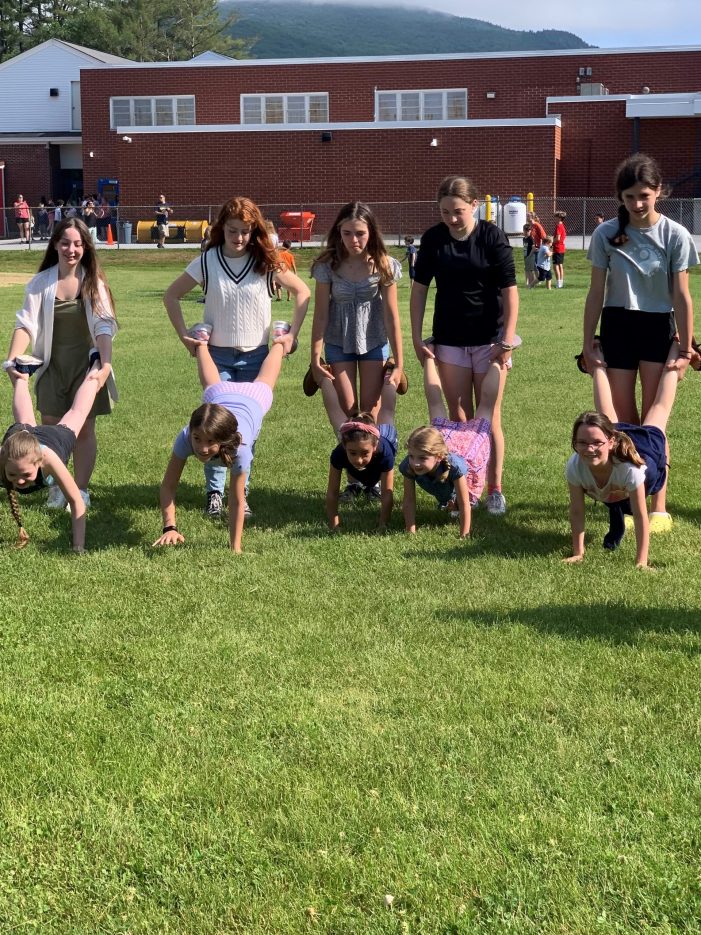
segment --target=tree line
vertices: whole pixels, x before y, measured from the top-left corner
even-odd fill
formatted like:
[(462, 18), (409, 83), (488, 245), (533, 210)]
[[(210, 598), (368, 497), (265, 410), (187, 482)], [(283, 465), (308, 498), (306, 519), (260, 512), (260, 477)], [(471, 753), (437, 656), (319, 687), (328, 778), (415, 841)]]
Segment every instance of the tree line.
[(210, 50), (238, 58), (247, 57), (252, 41), (234, 37), (231, 33), (238, 16), (233, 10), (221, 16), (217, 0), (48, 0), (42, 3), (31, 0), (0, 0), (0, 61), (6, 60), (51, 38), (57, 38), (136, 61), (165, 61), (188, 60), (204, 51)]

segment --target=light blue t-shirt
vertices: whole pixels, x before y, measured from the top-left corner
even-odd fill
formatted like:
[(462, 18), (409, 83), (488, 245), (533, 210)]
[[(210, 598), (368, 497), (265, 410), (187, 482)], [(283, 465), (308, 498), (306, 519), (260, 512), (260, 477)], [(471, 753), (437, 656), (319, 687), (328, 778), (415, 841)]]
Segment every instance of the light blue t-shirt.
[(414, 480), (416, 484), (436, 499), (443, 506), (455, 497), (455, 483), (459, 478), (467, 475), (468, 469), (466, 462), (461, 456), (449, 452), (447, 457), (448, 469), (447, 479), (442, 480), (428, 474), (412, 476), (410, 472), (408, 456), (403, 459), (399, 466), (399, 470), (402, 475)]
[(672, 310), (672, 275), (699, 264), (699, 257), (690, 234), (686, 228), (662, 214), (656, 224), (648, 228), (639, 229), (630, 224), (624, 229), (629, 241), (620, 246), (610, 244), (609, 238), (615, 236), (618, 229), (618, 220), (614, 219), (601, 223), (593, 232), (587, 257), (594, 267), (607, 270), (604, 305), (649, 312), (668, 313)]
[[(211, 387), (204, 393), (204, 401), (221, 405), (234, 415), (238, 422), (238, 430), (242, 437), (242, 443), (239, 447), (230, 469), (233, 475), (249, 474), (253, 457), (252, 448), (260, 432), (264, 414), (260, 405), (253, 398), (231, 391), (220, 390), (221, 384), (216, 387)], [(173, 447), (173, 454), (184, 460), (193, 455), (189, 426), (185, 426), (176, 438)], [(223, 465), (219, 457), (209, 460), (212, 465)], [(236, 384), (225, 384), (230, 387)]]

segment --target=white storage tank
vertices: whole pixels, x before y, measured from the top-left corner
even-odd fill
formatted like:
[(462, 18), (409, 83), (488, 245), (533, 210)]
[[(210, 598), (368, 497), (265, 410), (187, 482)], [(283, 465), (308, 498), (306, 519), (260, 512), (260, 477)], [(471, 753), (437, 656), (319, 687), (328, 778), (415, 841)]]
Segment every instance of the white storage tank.
[(515, 196), (509, 200), (504, 207), (504, 220), (503, 227), (507, 236), (512, 236), (522, 234), (523, 227), (527, 219), (527, 214), (526, 205), (519, 197)]
[[(490, 221), (500, 227), (503, 227), (503, 209), (499, 201), (498, 196), (494, 195), (491, 198), (491, 214)], [(486, 220), (487, 214), (487, 206), (485, 201), (482, 201), (474, 213), (474, 217), (479, 220)]]

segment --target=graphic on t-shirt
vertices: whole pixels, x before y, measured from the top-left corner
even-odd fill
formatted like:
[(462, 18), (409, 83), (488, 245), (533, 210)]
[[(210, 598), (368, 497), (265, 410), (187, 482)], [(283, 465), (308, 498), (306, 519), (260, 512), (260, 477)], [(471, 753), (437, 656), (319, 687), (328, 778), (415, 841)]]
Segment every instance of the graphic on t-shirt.
[(663, 253), (652, 244), (635, 244), (629, 241), (625, 246), (617, 251), (634, 265), (642, 275), (649, 277), (653, 276), (664, 268), (666, 259)]

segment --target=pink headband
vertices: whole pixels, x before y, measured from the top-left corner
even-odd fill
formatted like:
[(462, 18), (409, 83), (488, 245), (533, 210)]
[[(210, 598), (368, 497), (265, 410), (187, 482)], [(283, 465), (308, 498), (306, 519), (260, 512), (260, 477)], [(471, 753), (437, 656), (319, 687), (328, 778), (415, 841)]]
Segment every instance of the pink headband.
[(380, 437), (379, 429), (374, 425), (373, 425), (351, 420), (343, 423), (340, 427), (339, 431), (342, 436), (353, 431), (357, 431), (364, 432), (378, 438)]

